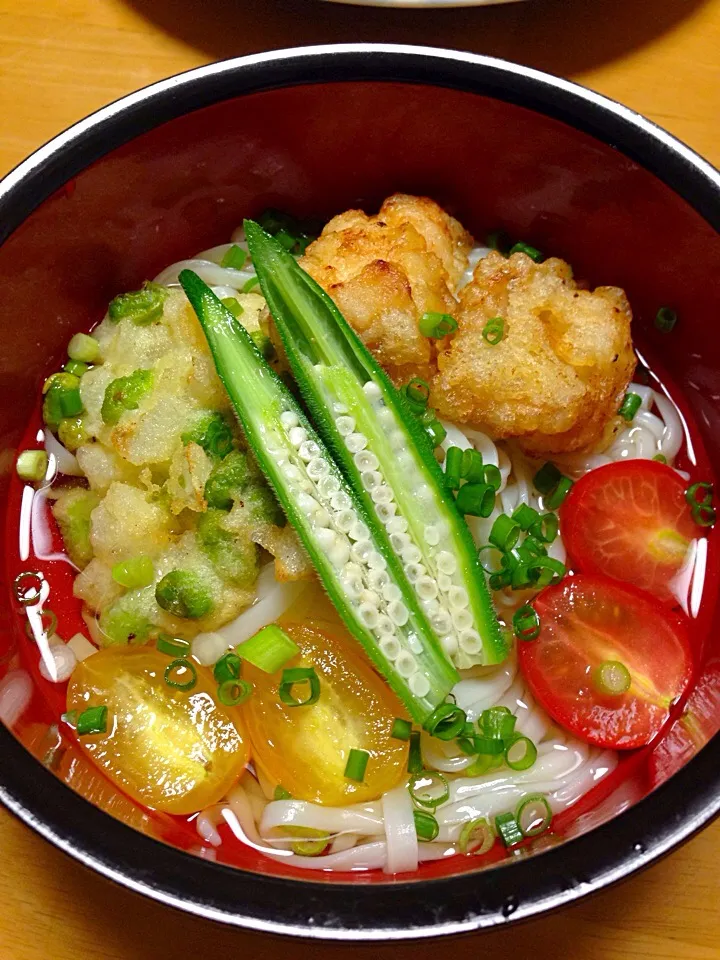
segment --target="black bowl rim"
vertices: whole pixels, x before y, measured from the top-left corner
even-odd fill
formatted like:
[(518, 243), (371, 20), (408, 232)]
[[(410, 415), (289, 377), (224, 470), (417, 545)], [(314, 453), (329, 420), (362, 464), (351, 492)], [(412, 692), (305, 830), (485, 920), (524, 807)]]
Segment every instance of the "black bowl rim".
[[(102, 813), (51, 775), (41, 775), (38, 763), (0, 723), (0, 800), (19, 818), (76, 860), (134, 891), (199, 916), (256, 931), (321, 939), (369, 941), (413, 939), (465, 933), (527, 918), (570, 903), (642, 869), (700, 830), (720, 813), (720, 735), (714, 737), (689, 763), (656, 790), (606, 823), (543, 854), (479, 872), (440, 879), (345, 884), (289, 879), (230, 868), (189, 855), (150, 838)], [(34, 153), (0, 182), (0, 243), (46, 198), (97, 158), (163, 122), (227, 98), (279, 87), (324, 82), (371, 80), (445, 86), (521, 105), (565, 122), (610, 145), (650, 171), (690, 203), (708, 223), (720, 232), (720, 173), (680, 141), (630, 109), (567, 80), (495, 58), (436, 48), (381, 44), (341, 44), (280, 50), (206, 65), (159, 82), (112, 103), (66, 130)]]

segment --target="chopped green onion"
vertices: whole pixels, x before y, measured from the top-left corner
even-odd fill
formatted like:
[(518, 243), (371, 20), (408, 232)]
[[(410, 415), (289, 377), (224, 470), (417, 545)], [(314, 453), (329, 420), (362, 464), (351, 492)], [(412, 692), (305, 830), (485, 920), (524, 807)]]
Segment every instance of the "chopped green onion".
[[(547, 831), (552, 821), (552, 810), (546, 797), (541, 794), (532, 794), (525, 797), (519, 804), (515, 814), (518, 825), (524, 837), (535, 837)], [(541, 807), (541, 812), (536, 808)]]
[(593, 683), (597, 690), (604, 695), (618, 696), (627, 692), (632, 684), (631, 675), (627, 667), (620, 661), (607, 660), (601, 663), (593, 673)]
[[(316, 703), (320, 696), (320, 682), (314, 668), (290, 668), (283, 671), (282, 678), (279, 688), (280, 700), (290, 707), (310, 706)], [(294, 685), (308, 683), (308, 696), (303, 700), (297, 699), (293, 693)]]
[(503, 741), (494, 737), (474, 736), (474, 746), (477, 753), (486, 756), (494, 756), (504, 754), (505, 748)]
[(442, 773), (432, 770), (423, 770), (412, 778), (408, 785), (408, 789), (414, 802), (421, 806), (433, 809), (447, 801), (450, 795), (448, 781)]
[(189, 641), (179, 638), (175, 638), (163, 633), (158, 636), (156, 644), (156, 649), (161, 653), (176, 658), (185, 659), (190, 650), (190, 645)]
[(427, 407), (430, 393), (430, 387), (428, 383), (421, 378), (417, 377), (410, 380), (403, 389), (403, 392), (407, 401), (414, 413), (419, 414), (423, 413)]
[(480, 752), (476, 742), (478, 738), (471, 723), (467, 723), (461, 734), (457, 739), (458, 746), (463, 753), (468, 756), (477, 756)]
[(253, 691), (253, 685), (244, 679), (228, 679), (219, 684), (217, 691), (217, 698), (223, 705), (230, 706), (237, 706), (245, 702), (251, 695)]
[[(710, 505), (712, 502), (714, 488), (713, 483), (707, 482), (697, 482), (690, 485), (685, 494), (686, 500), (691, 507), (699, 505)], [(701, 492), (701, 496), (697, 495)]]
[(540, 588), (557, 583), (564, 577), (567, 571), (565, 565), (560, 561), (554, 558), (546, 556), (541, 556), (535, 558), (527, 563), (527, 571), (531, 583)]
[(403, 741), (407, 741), (410, 739), (412, 732), (412, 724), (407, 720), (400, 718), (395, 718), (393, 724), (390, 735), (391, 738)]
[(459, 837), (458, 845), (461, 853), (469, 856), (474, 855), (481, 856), (487, 853), (493, 847), (495, 840), (495, 835), (486, 818), (479, 817), (465, 823)]
[(150, 557), (142, 555), (114, 564), (111, 570), (112, 579), (121, 586), (127, 589), (137, 589), (145, 587), (152, 583), (155, 575), (153, 563)]
[(700, 526), (707, 527), (713, 526), (716, 521), (716, 511), (710, 504), (697, 504), (691, 508), (693, 520)]
[(89, 367), (86, 363), (70, 359), (63, 367), (63, 371), (71, 374), (80, 378), (88, 371)]
[(511, 584), (512, 576), (511, 571), (507, 569), (501, 571), (492, 573), (489, 578), (488, 582), (490, 587), (494, 592), (503, 589)]
[(516, 242), (511, 248), (509, 252), (509, 257), (516, 253), (524, 253), (537, 263), (542, 262), (544, 258), (543, 254), (536, 248), (524, 242)]
[(523, 531), (527, 532), (540, 518), (540, 514), (526, 503), (521, 503), (514, 511), (510, 518), (515, 521)]
[(445, 485), (450, 489), (458, 489), (460, 483), (461, 471), (463, 459), (463, 451), (461, 448), (452, 446), (446, 451), (445, 466)]
[(544, 503), (546, 508), (550, 510), (555, 510), (561, 506), (570, 490), (573, 484), (572, 480), (566, 476), (562, 476), (556, 487), (549, 495), (545, 497)]
[(77, 718), (76, 731), (79, 736), (83, 736), (92, 734), (103, 733), (107, 731), (107, 720), (108, 708), (104, 705), (86, 708)]
[(270, 674), (277, 673), (287, 662), (300, 653), (300, 649), (287, 633), (275, 624), (269, 624), (240, 645), (237, 650), (242, 658), (264, 672)]
[(504, 757), (506, 765), (511, 769), (515, 771), (523, 771), (532, 767), (537, 758), (537, 747), (530, 738), (520, 735), (516, 735), (506, 746)]
[(519, 524), (510, 517), (505, 514), (501, 514), (494, 522), (488, 538), (491, 544), (497, 547), (504, 552), (512, 549), (518, 541), (521, 531)]
[(83, 405), (79, 389), (75, 388), (62, 391), (58, 395), (59, 407), (63, 417), (73, 417), (78, 415), (83, 412)]
[(245, 264), (248, 255), (246, 251), (236, 244), (232, 244), (225, 253), (220, 263), (221, 268), (229, 268), (238, 270), (242, 270)]
[(463, 729), (466, 722), (466, 716), (463, 710), (454, 704), (445, 703), (439, 705), (427, 719), (424, 723), (424, 727), (430, 735), (442, 740), (448, 741), (454, 739)]
[(274, 791), (273, 798), (275, 801), (282, 800), (289, 800), (293, 798), (289, 791), (280, 785), (277, 785)]
[(66, 723), (73, 728), (76, 728), (78, 717), (78, 710), (71, 710), (73, 711), (68, 711), (61, 714), (61, 721)]
[(244, 313), (244, 309), (237, 299), (234, 297), (226, 297), (221, 300), (222, 304), (227, 308), (234, 317), (239, 317)]
[[(51, 638), (56, 632), (58, 624), (58, 620), (56, 614), (51, 610), (47, 608), (41, 612), (41, 626), (43, 634), (46, 638)], [(31, 621), (27, 620), (25, 626), (27, 636), (32, 640), (36, 640)]]
[(642, 403), (642, 399), (639, 395), (631, 392), (627, 392), (624, 397), (623, 401), (618, 411), (619, 416), (623, 418), (626, 422), (631, 422), (640, 408)]
[[(534, 535), (530, 534), (525, 537), (522, 547), (526, 554), (533, 556), (543, 556), (547, 555), (547, 550), (545, 545), (537, 538)], [(554, 516), (554, 514), (550, 514), (549, 516)]]
[(16, 462), (16, 470), (19, 477), (23, 480), (29, 482), (40, 482), (45, 478), (49, 463), (49, 459), (47, 453), (43, 450), (25, 450), (20, 453)]
[(259, 283), (259, 279), (257, 276), (253, 276), (245, 282), (241, 289), (241, 293), (248, 293), (252, 291)]
[(503, 706), (496, 706), (485, 709), (482, 713), (479, 719), (478, 724), (485, 737), (493, 739), (506, 740), (513, 736), (515, 730), (516, 718), (508, 708)]
[(426, 312), (421, 318), (419, 322), (419, 327), (420, 333), (424, 336), (435, 339), (444, 337), (456, 331), (458, 327), (457, 321), (449, 314), (437, 312)]
[(218, 684), (222, 684), (228, 681), (236, 681), (240, 678), (242, 662), (239, 656), (233, 652), (228, 652), (221, 657), (215, 664), (213, 670), (214, 678)]
[(462, 514), (487, 518), (494, 511), (496, 492), (491, 484), (467, 482), (458, 492), (456, 501), (458, 509)]
[[(179, 658), (172, 661), (167, 667), (164, 673), (164, 679), (167, 685), (182, 691), (188, 691), (194, 687), (197, 681), (197, 672), (195, 667), (192, 662), (184, 658)], [(184, 680), (182, 678), (187, 672), (188, 678)]]
[(71, 360), (77, 361), (88, 364), (95, 364), (99, 362), (101, 358), (100, 346), (97, 340), (93, 337), (83, 333), (77, 333), (70, 340), (67, 351)]
[[(73, 415), (65, 413), (65, 409), (74, 409), (78, 403), (80, 381), (78, 377), (65, 371), (50, 375), (44, 383), (42, 391), (44, 398), (42, 413), (45, 424), (53, 430), (57, 429), (60, 422), (64, 417)], [(62, 399), (69, 395), (68, 399)], [(82, 410), (82, 403), (79, 409)]]
[(519, 640), (528, 641), (536, 640), (540, 633), (540, 620), (538, 615), (532, 606), (526, 604), (518, 609), (514, 614), (512, 621), (514, 634)]
[(663, 453), (659, 453), (654, 455), (652, 459), (657, 462), (664, 464), (669, 463), (667, 458)]
[(551, 544), (556, 538), (558, 533), (559, 525), (557, 514), (552, 513), (546, 513), (538, 516), (537, 520), (532, 525), (529, 530), (530, 535), (542, 543)]
[(547, 461), (535, 475), (533, 480), (534, 485), (539, 492), (544, 495), (550, 494), (555, 488), (564, 475), (560, 471), (552, 462)]
[(38, 571), (26, 570), (18, 574), (13, 581), (13, 591), (16, 601), (23, 606), (36, 605), (41, 598), (44, 579), (43, 574)]
[(419, 840), (430, 842), (437, 838), (439, 832), (439, 825), (435, 817), (431, 814), (424, 811), (414, 810), (413, 815), (416, 833)]
[(511, 577), (510, 584), (513, 590), (519, 590), (528, 588), (533, 586), (533, 579), (531, 569), (531, 561), (527, 560), (522, 560), (513, 564), (511, 568)]
[(483, 776), (491, 770), (495, 769), (502, 765), (503, 761), (503, 753), (496, 755), (490, 755), (486, 754), (478, 756), (474, 763), (462, 772), (467, 777), (472, 777)]
[(289, 252), (295, 247), (296, 241), (295, 237), (285, 229), (282, 229), (273, 235), (275, 238), (281, 245), (285, 249)]
[(365, 774), (370, 756), (369, 752), (364, 750), (351, 748), (349, 754), (344, 773), (345, 778), (360, 783), (364, 781)]
[(290, 849), (298, 856), (302, 856), (315, 857), (321, 855), (327, 847), (329, 840), (328, 834), (324, 831), (312, 828), (289, 826), (283, 826), (283, 831), (291, 836), (296, 836), (301, 838), (290, 845)]
[(162, 317), (164, 309), (164, 303), (168, 295), (168, 290), (161, 286), (151, 283), (146, 283), (141, 290), (122, 294), (114, 298), (108, 306), (108, 316), (112, 322), (117, 323), (124, 319), (129, 319), (133, 324), (141, 326), (148, 325)]
[(499, 231), (494, 231), (487, 235), (486, 240), (486, 245), (490, 248), (506, 255), (512, 245), (508, 235), (503, 231), (497, 230)]
[(515, 817), (512, 813), (506, 813), (495, 816), (495, 827), (502, 840), (506, 847), (510, 847), (522, 841), (524, 837)]
[(434, 418), (423, 424), (433, 446), (436, 447), (440, 445), (447, 435), (447, 432), (438, 419)]
[(498, 316), (489, 320), (485, 325), (482, 331), (482, 335), (488, 344), (492, 346), (496, 345), (504, 338), (505, 322), (502, 317)]
[(482, 454), (474, 449), (470, 448), (463, 451), (463, 457), (460, 476), (468, 482), (476, 482), (484, 480), (483, 461)]
[(492, 486), (495, 491), (498, 491), (502, 483), (502, 476), (498, 467), (492, 464), (483, 465), (483, 476), (484, 482)]
[(668, 307), (661, 307), (657, 312), (655, 319), (655, 328), (662, 332), (671, 332), (677, 323), (677, 313), (672, 309)]
[(422, 757), (420, 731), (413, 731), (410, 736), (407, 769), (410, 774), (416, 774), (420, 772), (424, 769), (424, 765)]
[(111, 426), (116, 424), (124, 412), (138, 409), (141, 401), (152, 388), (153, 382), (153, 371), (140, 368), (129, 375), (114, 379), (106, 387), (101, 408), (101, 415), (103, 422)]

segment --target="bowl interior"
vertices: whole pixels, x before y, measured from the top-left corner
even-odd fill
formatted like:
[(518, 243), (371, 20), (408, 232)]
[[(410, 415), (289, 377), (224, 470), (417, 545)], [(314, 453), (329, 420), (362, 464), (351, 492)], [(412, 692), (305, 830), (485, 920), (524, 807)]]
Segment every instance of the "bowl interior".
[[(374, 211), (385, 196), (397, 191), (431, 195), (480, 238), (498, 227), (572, 263), (576, 277), (625, 288), (633, 307), (636, 338), (645, 357), (680, 387), (716, 470), (720, 467), (720, 340), (711, 334), (720, 312), (720, 237), (691, 207), (659, 179), (615, 149), (549, 116), (489, 97), (441, 87), (385, 82), (338, 82), (283, 88), (229, 99), (168, 122), (106, 154), (41, 203), (0, 249), (3, 337), (0, 357), (6, 401), (0, 410), (6, 484), (11, 471), (12, 453), (27, 423), (43, 377), (77, 329), (88, 329), (102, 317), (109, 299), (156, 274), (163, 266), (227, 239), (242, 218), (272, 206), (297, 214), (326, 217), (354, 205)], [(716, 657), (705, 655), (698, 669), (698, 684), (689, 704), (693, 723), (678, 720), (659, 744), (635, 758), (591, 806), (585, 803), (565, 835), (586, 832), (645, 796), (689, 760), (720, 727), (720, 671)], [(29, 641), (17, 630), (6, 600), (0, 652), (0, 674)], [(711, 575), (697, 625), (700, 633), (718, 626), (714, 605), (716, 583)], [(659, 306), (671, 305), (682, 318), (672, 336), (658, 332), (652, 322)], [(278, 873), (286, 869), (248, 849), (240, 861), (249, 870)], [(441, 876), (476, 867), (460, 858), (427, 867), (422, 876)], [(7, 552), (8, 578), (23, 567), (13, 543)], [(172, 830), (141, 822), (137, 826), (173, 841)], [(357, 882), (393, 882), (382, 876), (356, 876)]]

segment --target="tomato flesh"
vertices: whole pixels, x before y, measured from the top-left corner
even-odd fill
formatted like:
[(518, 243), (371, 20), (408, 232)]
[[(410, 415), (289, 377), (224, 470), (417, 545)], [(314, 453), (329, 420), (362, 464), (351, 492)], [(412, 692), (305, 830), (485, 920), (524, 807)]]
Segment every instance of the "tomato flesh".
[[(599, 746), (620, 749), (638, 748), (650, 742), (667, 722), (673, 705), (687, 688), (693, 668), (684, 622), (650, 595), (605, 577), (578, 574), (542, 591), (532, 603), (540, 619), (540, 633), (536, 641), (518, 642), (520, 665), (534, 696), (554, 719), (577, 736)], [(598, 688), (594, 675), (598, 667), (606, 661), (620, 661), (630, 673), (631, 683), (626, 693), (607, 695)]]
[(108, 709), (107, 732), (78, 737), (85, 751), (110, 779), (128, 795), (148, 807), (174, 814), (193, 813), (221, 799), (240, 775), (249, 758), (248, 748), (242, 734), (237, 713), (217, 704), (215, 697), (217, 685), (202, 667), (197, 666), (197, 682), (188, 692), (171, 687), (164, 681), (164, 673), (171, 660), (150, 647), (127, 648), (111, 647), (100, 651), (80, 663), (72, 674), (67, 697), (68, 710), (81, 712), (91, 706), (106, 705)]
[[(291, 707), (280, 701), (278, 691), (283, 671), (269, 675), (247, 663), (243, 664), (243, 676), (254, 684), (253, 694), (241, 707), (252, 746), (253, 762), (271, 784), (281, 786), (295, 798), (330, 805), (341, 805), (374, 799), (397, 784), (406, 769), (407, 744), (389, 738), (394, 718), (405, 716), (402, 706), (365, 659), (352, 648), (354, 641), (303, 625), (283, 623), (283, 627), (302, 651), (286, 667), (313, 667), (320, 681), (320, 698), (314, 705)], [(343, 776), (349, 753), (352, 748), (367, 751), (370, 755), (363, 783), (358, 783)]]
[(575, 483), (562, 506), (560, 516), (563, 539), (574, 568), (584, 572), (602, 574), (634, 584), (666, 601), (677, 603), (669, 584), (682, 566), (692, 539), (699, 535), (700, 529), (693, 520), (685, 498), (686, 482), (670, 467), (656, 461), (637, 459), (616, 462), (591, 471)]

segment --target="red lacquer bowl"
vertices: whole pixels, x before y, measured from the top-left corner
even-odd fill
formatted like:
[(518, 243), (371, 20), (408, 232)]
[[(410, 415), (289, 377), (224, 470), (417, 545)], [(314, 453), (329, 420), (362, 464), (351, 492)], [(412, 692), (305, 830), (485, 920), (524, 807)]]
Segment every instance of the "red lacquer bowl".
[[(715, 469), (720, 465), (720, 205), (720, 174), (667, 133), (609, 100), (562, 80), (498, 60), (435, 49), (365, 45), (286, 50), (211, 65), (162, 82), (103, 109), (43, 147), (0, 183), (0, 253), (3, 474), (6, 495), (16, 446), (29, 419), (43, 377), (62, 353), (72, 332), (96, 323), (115, 293), (136, 287), (161, 267), (225, 239), (241, 219), (271, 205), (301, 215), (328, 216), (355, 204), (373, 208), (392, 191), (430, 194), (480, 237), (498, 227), (571, 261), (578, 276), (626, 288), (635, 312), (635, 335), (643, 350), (679, 386)], [(237, 868), (202, 860), (173, 843), (172, 831), (154, 830), (155, 838), (119, 822), (69, 789), (4, 727), (0, 726), (0, 799), (29, 825), (77, 859), (134, 890), (197, 914), (253, 929), (335, 939), (397, 939), (459, 933), (532, 916), (588, 894), (642, 868), (700, 829), (720, 811), (720, 659), (711, 642), (699, 660), (690, 725), (679, 719), (651, 749), (635, 756), (563, 826), (564, 842), (509, 863), (479, 866), (471, 857), (431, 864), (411, 878), (293, 874), (249, 849)], [(16, 630), (9, 581), (18, 568), (17, 544), (8, 543), (0, 640), (0, 678), (24, 637)], [(710, 577), (697, 623), (700, 633), (717, 636), (716, 583)], [(672, 338), (655, 331), (652, 320), (659, 305), (672, 305), (683, 319)]]

